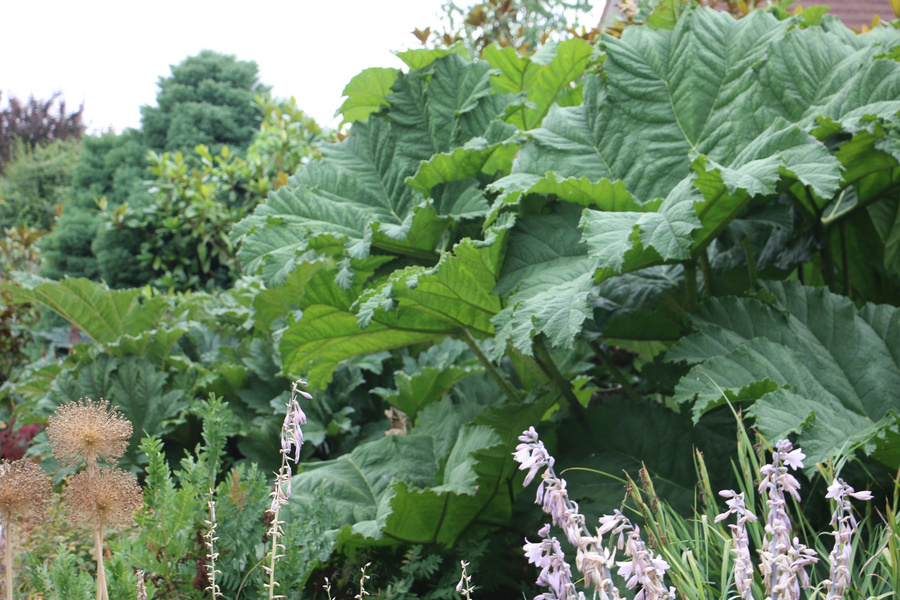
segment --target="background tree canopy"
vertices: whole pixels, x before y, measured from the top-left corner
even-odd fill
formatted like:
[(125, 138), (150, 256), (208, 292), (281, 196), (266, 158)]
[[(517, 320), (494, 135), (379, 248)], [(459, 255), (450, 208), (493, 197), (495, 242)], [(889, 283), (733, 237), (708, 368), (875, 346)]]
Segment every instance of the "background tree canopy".
[(173, 65), (171, 77), (160, 78), (156, 106), (142, 106), (142, 128), (147, 146), (156, 151), (191, 152), (196, 145), (204, 144), (217, 154), (225, 144), (235, 150), (245, 148), (249, 143), (261, 121), (261, 114), (252, 106), (255, 96), (268, 94), (269, 88), (258, 81), (258, 67), (254, 61), (237, 61), (236, 57), (205, 50), (196, 56), (188, 58), (178, 65)]

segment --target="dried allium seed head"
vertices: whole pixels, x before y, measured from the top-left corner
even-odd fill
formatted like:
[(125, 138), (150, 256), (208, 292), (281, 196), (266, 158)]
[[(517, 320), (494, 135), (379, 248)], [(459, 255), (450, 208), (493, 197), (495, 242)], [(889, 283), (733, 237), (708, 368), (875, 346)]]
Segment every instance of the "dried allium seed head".
[(135, 476), (128, 472), (110, 467), (104, 467), (93, 473), (86, 471), (79, 472), (70, 481), (64, 493), (64, 499), (66, 503), (70, 520), (73, 524), (88, 527), (96, 523), (101, 525), (122, 529), (134, 524), (134, 516), (142, 502), (142, 491)]
[(51, 480), (36, 463), (23, 459), (11, 462), (5, 460), (0, 463), (0, 520), (4, 521), (8, 518), (22, 517), (28, 519), (39, 519), (43, 517), (45, 507), (51, 493)]
[(83, 460), (89, 465), (94, 465), (98, 460), (112, 460), (121, 457), (125, 451), (132, 433), (132, 425), (124, 416), (113, 408), (109, 408), (108, 402), (103, 399), (95, 402), (89, 398), (59, 406), (48, 422), (47, 433), (53, 447), (53, 454), (63, 465), (76, 466)]

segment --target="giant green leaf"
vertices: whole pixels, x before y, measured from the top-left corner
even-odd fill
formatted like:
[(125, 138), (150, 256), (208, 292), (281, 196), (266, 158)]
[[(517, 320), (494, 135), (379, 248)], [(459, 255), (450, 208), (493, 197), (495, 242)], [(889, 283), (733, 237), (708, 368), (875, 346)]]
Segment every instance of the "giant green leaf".
[(408, 180), (408, 184), (427, 195), (434, 187), (440, 184), (478, 176), (483, 173), (491, 177), (498, 172), (508, 172), (524, 138), (511, 126), (500, 121), (492, 121), (482, 136), (472, 138), (464, 146), (456, 148), (451, 151), (436, 154), (430, 159), (421, 163), (415, 175)]
[[(418, 413), (426, 406), (438, 401), (459, 381), (473, 374), (483, 372), (483, 368), (468, 351), (467, 345), (460, 340), (447, 339), (424, 351), (416, 358), (406, 357), (403, 369), (394, 373), (395, 389), (375, 388), (370, 391), (379, 395), (385, 400), (405, 413), (412, 423), (417, 423)], [(468, 355), (468, 360), (462, 359), (463, 355)]]
[(884, 247), (884, 266), (896, 273), (900, 273), (900, 200), (893, 198), (885, 198), (869, 207), (869, 214)]
[(500, 298), (492, 292), (497, 281), (506, 244), (506, 231), (488, 236), (484, 243), (465, 239), (442, 257), (440, 262), (433, 268), (415, 267), (395, 271), (384, 285), (370, 292), (361, 302), (359, 311), (360, 323), (368, 327), (373, 320), (389, 318), (403, 329), (411, 329), (418, 319), (413, 315), (420, 314), (432, 318), (421, 322), (429, 323), (433, 320), (439, 320), (458, 330), (467, 329), (478, 338), (493, 335), (492, 319), (500, 309)]
[(424, 312), (414, 311), (400, 315), (392, 311), (370, 321), (365, 329), (360, 326), (354, 306), (367, 281), (389, 257), (381, 256), (353, 262), (350, 286), (342, 287), (335, 280), (337, 273), (330, 269), (304, 270), (305, 281), (294, 283), (305, 290), (297, 300), (297, 308), (302, 316), (298, 322), (288, 317), (288, 327), (283, 333), (279, 346), (284, 372), (296, 375), (307, 375), (312, 385), (319, 389), (326, 387), (339, 363), (356, 355), (398, 348), (451, 334), (457, 329), (454, 325)]
[[(734, 419), (729, 415), (716, 419), (713, 426), (693, 425), (687, 415), (676, 413), (652, 401), (640, 403), (615, 399), (587, 409), (584, 418), (565, 420), (559, 433), (558, 450), (554, 453), (557, 472), (566, 469), (567, 488), (589, 520), (619, 508), (626, 494), (624, 478), (626, 473), (639, 482), (639, 471), (645, 468), (658, 496), (681, 510), (690, 510), (695, 500), (697, 474), (693, 458), (695, 450), (703, 451), (716, 483), (721, 483), (729, 471), (729, 447), (733, 447)], [(591, 448), (590, 452), (583, 451), (586, 446)]]
[[(415, 162), (398, 157), (397, 143), (389, 124), (382, 119), (373, 119), (367, 122), (355, 124), (346, 142), (322, 148), (323, 160), (310, 163), (293, 176), (288, 184), (272, 194), (269, 199), (235, 227), (234, 235), (246, 236), (239, 254), (247, 270), (253, 271), (265, 265), (267, 273), (277, 273), (278, 277), (270, 276), (269, 280), (281, 283), (286, 273), (278, 266), (291, 263), (297, 256), (310, 248), (310, 238), (325, 236), (342, 240), (345, 252), (351, 257), (362, 258), (368, 255), (373, 244), (412, 254), (429, 254), (444, 228), (432, 211), (418, 209), (419, 197), (402, 182), (414, 170)], [(410, 236), (415, 221), (416, 232)]]
[(491, 293), (497, 278), (505, 242), (505, 233), (501, 232), (480, 243), (465, 240), (443, 256), (434, 268), (412, 267), (395, 271), (382, 286), (373, 286), (360, 298), (371, 271), (364, 265), (375, 262), (375, 256), (354, 266), (354, 285), (342, 290), (334, 280), (334, 272), (326, 270), (311, 272), (303, 285), (305, 292), (296, 302), (303, 316), (287, 328), (279, 345), (286, 372), (307, 373), (317, 386), (325, 386), (339, 362), (358, 354), (393, 349), (460, 333), (464, 330), (479, 338), (494, 334), (491, 319), (500, 309), (500, 299)]
[(890, 198), (900, 187), (900, 164), (897, 157), (880, 149), (881, 143), (885, 138), (885, 132), (881, 131), (877, 134), (862, 131), (851, 140), (841, 145), (835, 155), (844, 168), (843, 177), (845, 184), (844, 196), (850, 206), (843, 208), (836, 205), (845, 198), (838, 197), (837, 201), (824, 209), (823, 220), (830, 220), (834, 218), (831, 213), (844, 212), (853, 208), (866, 206), (883, 198)]
[(682, 197), (681, 190), (689, 186), (683, 185), (670, 197), (676, 200), (663, 203), (658, 212), (606, 212), (586, 210), (581, 223), (584, 229), (584, 240), (598, 261), (598, 267), (615, 272), (632, 271), (665, 261), (676, 261), (690, 258), (693, 242), (691, 233), (701, 225), (691, 201), (693, 190), (689, 190)]
[(400, 59), (412, 70), (416, 70), (423, 69), (438, 60), (450, 54), (455, 53), (462, 56), (466, 54), (466, 50), (460, 42), (448, 48), (420, 48), (403, 51), (399, 51), (394, 53)]
[[(292, 373), (307, 373), (316, 386), (326, 386), (339, 362), (359, 354), (397, 348), (467, 331), (476, 338), (493, 335), (492, 317), (500, 310), (500, 300), (492, 291), (498, 276), (505, 243), (505, 231), (489, 236), (486, 242), (463, 241), (443, 256), (434, 268), (412, 267), (395, 271), (383, 286), (372, 287), (361, 299), (361, 294), (374, 269), (387, 259), (373, 257), (354, 265), (352, 286), (342, 290), (335, 281), (335, 272), (327, 269), (302, 269), (303, 276), (291, 274), (289, 281), (291, 290), (302, 291), (296, 298), (296, 309), (302, 316), (295, 322), (290, 320), (279, 345), (285, 370)], [(258, 302), (280, 296), (277, 291), (260, 295)]]
[(767, 283), (760, 299), (727, 297), (708, 300), (690, 315), (696, 333), (684, 338), (666, 355), (669, 361), (686, 361), (696, 365), (676, 387), (676, 399), (683, 402), (694, 400), (695, 419), (711, 408), (724, 402), (721, 389), (735, 402), (754, 402), (750, 412), (757, 420), (756, 425), (767, 438), (776, 439), (795, 432), (812, 465), (861, 446), (867, 454), (883, 451), (885, 434), (897, 430), (900, 407), (895, 394), (900, 381), (900, 347), (897, 327), (900, 317), (897, 307), (867, 304), (860, 310), (848, 299), (821, 288), (806, 288), (795, 282), (775, 283)]
[[(531, 354), (532, 338), (542, 332), (553, 346), (568, 347), (594, 318), (597, 322), (590, 326), (596, 334), (598, 326), (602, 334), (631, 339), (672, 339), (682, 330), (677, 308), (674, 312), (660, 306), (665, 296), (668, 308), (676, 305), (670, 294), (679, 287), (682, 278), (680, 265), (642, 270), (596, 283), (594, 274), (598, 263), (597, 257), (590, 254), (577, 229), (580, 209), (567, 203), (560, 203), (551, 214), (520, 217), (510, 232), (510, 241), (501, 276), (495, 292), (507, 298), (506, 307), (493, 319), (497, 330), (495, 355), (500, 356), (508, 342), (525, 354)], [(621, 214), (597, 212), (601, 217)]]
[(511, 518), (512, 497), (508, 482), (517, 469), (512, 455), (519, 433), (539, 420), (548, 402), (534, 404), (493, 406), (482, 410), (472, 424), (459, 428), (452, 448), (445, 460), (435, 456), (436, 440), (427, 433), (393, 436), (361, 445), (348, 454), (333, 460), (313, 464), (293, 479), (292, 511), (301, 511), (312, 499), (312, 490), (320, 485), (327, 491), (337, 514), (336, 525), (345, 529), (344, 541), (352, 541), (353, 537), (419, 543), (438, 543), (449, 547), (464, 533), (482, 521), (495, 525)]
[(508, 298), (506, 305), (492, 321), (497, 330), (494, 348), (497, 357), (503, 354), (508, 342), (523, 353), (531, 355), (531, 340), (539, 332), (546, 333), (552, 345), (561, 346), (570, 344), (582, 329), (582, 323), (592, 315), (588, 297), (594, 285), (593, 274), (597, 260), (588, 256), (586, 246), (581, 240), (576, 228), (580, 214), (579, 208), (562, 202), (552, 213), (519, 218), (510, 232), (510, 238), (505, 260), (495, 292)]
[(572, 177), (560, 179), (552, 171), (542, 176), (526, 173), (514, 173), (488, 186), (489, 190), (499, 192), (494, 208), (495, 214), (509, 204), (514, 204), (527, 195), (553, 195), (570, 202), (604, 211), (649, 211), (658, 208), (660, 202), (656, 201), (640, 204), (627, 190), (623, 181), (611, 181), (605, 178), (593, 182), (586, 177)]
[(377, 111), (380, 107), (387, 104), (386, 98), (392, 85), (399, 75), (397, 69), (375, 67), (364, 70), (355, 76), (351, 80), (345, 87), (342, 94), (346, 99), (338, 110), (338, 114), (342, 114), (343, 118), (340, 125), (367, 120), (370, 114)]
[[(764, 147), (774, 151), (772, 137), (763, 135), (779, 118), (811, 130), (817, 114), (836, 120), (856, 118), (855, 109), (884, 118), (898, 110), (875, 100), (867, 104), (848, 80), (853, 78), (878, 100), (896, 99), (894, 67), (867, 65), (888, 79), (877, 87), (877, 75), (857, 73), (874, 52), (871, 48), (860, 49), (818, 28), (792, 28), (760, 10), (738, 21), (723, 13), (701, 8), (686, 13), (672, 30), (629, 28), (620, 39), (605, 38), (604, 79), (589, 78), (582, 106), (552, 109), (539, 129), (532, 132), (533, 140), (523, 148), (513, 172), (542, 176), (553, 171), (557, 178), (586, 177), (592, 181), (621, 179), (639, 203), (667, 196), (690, 172), (691, 164), (697, 154), (716, 164), (744, 168), (740, 180), (753, 175), (746, 148), (751, 145), (757, 161), (773, 155), (760, 152)], [(821, 161), (811, 166), (795, 159), (795, 168), (786, 168), (802, 181), (808, 174), (836, 178), (835, 164), (823, 171)], [(817, 185), (815, 193), (824, 193), (828, 186)]]
[(693, 173), (677, 185), (662, 203), (656, 212), (603, 212), (587, 210), (584, 217), (585, 239), (602, 268), (617, 272), (631, 271), (661, 262), (689, 259), (695, 250), (701, 250), (747, 207), (752, 197), (775, 195), (779, 182), (786, 179), (796, 179), (811, 189), (816, 196), (830, 196), (839, 188), (839, 162), (811, 137), (798, 129), (777, 121), (747, 144), (728, 166), (720, 165), (700, 154), (692, 162)]
[[(628, 29), (619, 40), (605, 39), (604, 78), (589, 78), (581, 107), (553, 108), (521, 152), (510, 175), (490, 185), (502, 194), (494, 212), (505, 210), (530, 195), (541, 194), (588, 206), (581, 221), (588, 255), (570, 263), (594, 269), (597, 281), (660, 264), (694, 259), (752, 204), (774, 197), (790, 185), (801, 191), (799, 201), (810, 203), (810, 210), (819, 213), (851, 183), (841, 169), (851, 165), (851, 152), (838, 159), (806, 131), (813, 127), (815, 113), (835, 119), (854, 118), (851, 111), (826, 106), (838, 91), (852, 97), (846, 82), (874, 52), (818, 30), (809, 33), (757, 11), (739, 22), (722, 13), (700, 9), (687, 12), (672, 30)], [(570, 340), (586, 317), (585, 303), (595, 293), (562, 271), (543, 271), (536, 259), (543, 302), (527, 303), (512, 297), (502, 315), (501, 336), (523, 348), (537, 331), (561, 341)], [(893, 176), (887, 163), (881, 171), (889, 179), (872, 187), (878, 175), (864, 170), (875, 148), (854, 155), (852, 184), (872, 197), (890, 188)], [(792, 63), (791, 48), (802, 49), (810, 55), (809, 79), (787, 82), (784, 76)], [(875, 120), (894, 118), (886, 104), (874, 102)], [(890, 97), (892, 83), (871, 92)], [(554, 309), (568, 320), (541, 316)], [(548, 231), (539, 236), (543, 242), (561, 234)], [(511, 254), (518, 246), (515, 232), (511, 238)], [(757, 117), (766, 106), (765, 118)]]
[(604, 80), (592, 76), (586, 83), (582, 106), (552, 109), (539, 129), (532, 131), (533, 141), (523, 149), (514, 171), (543, 175), (552, 170), (559, 177), (586, 177), (592, 181), (621, 179), (640, 203), (666, 196), (689, 172), (691, 152), (700, 152), (717, 161), (731, 161), (746, 141), (754, 139), (764, 129), (739, 115), (749, 103), (747, 96), (754, 72), (748, 67), (765, 56), (766, 44), (787, 27), (761, 11), (737, 22), (725, 13), (698, 9), (685, 16), (672, 31), (629, 27), (620, 39), (605, 38)]
[(32, 287), (22, 286), (11, 288), (13, 299), (18, 302), (30, 302), (44, 306), (52, 310), (80, 329), (95, 342), (104, 343), (116, 342), (124, 335), (137, 336), (145, 331), (157, 328), (169, 307), (163, 297), (145, 298), (139, 289), (111, 290), (102, 284), (81, 278), (69, 278), (58, 282), (46, 280)]
[[(233, 236), (242, 240), (239, 256), (246, 270), (253, 272), (261, 268), (268, 282), (280, 283), (310, 249), (360, 258), (367, 257), (373, 247), (427, 262), (436, 261), (435, 249), (452, 216), (459, 218), (458, 202), (448, 198), (432, 205), (405, 182), (416, 173), (421, 162), (482, 136), (506, 105), (503, 97), (491, 94), (490, 67), (487, 63), (466, 63), (456, 55), (447, 56), (429, 65), (427, 69), (402, 75), (394, 83), (386, 100), (390, 109), (367, 121), (354, 123), (347, 141), (322, 147), (322, 160), (309, 162), (234, 229)], [(461, 188), (459, 194), (469, 194), (469, 189)]]
[(577, 38), (558, 43), (547, 43), (533, 56), (522, 56), (514, 47), (501, 48), (495, 44), (487, 45), (482, 56), (500, 73), (492, 81), (494, 88), (501, 93), (521, 94), (524, 98), (509, 107), (506, 120), (522, 130), (528, 130), (538, 126), (553, 103), (561, 101), (560, 105), (577, 104), (580, 99), (580, 94), (573, 95), (573, 91), (580, 91), (574, 83), (582, 74), (589, 62), (594, 48), (587, 42)]
[(287, 326), (289, 318), (297, 319), (303, 314), (300, 310), (300, 300), (304, 293), (313, 273), (321, 269), (335, 269), (334, 261), (329, 260), (305, 261), (298, 267), (287, 275), (283, 283), (270, 289), (262, 290), (254, 300), (255, 318), (265, 329), (271, 330), (283, 328)]

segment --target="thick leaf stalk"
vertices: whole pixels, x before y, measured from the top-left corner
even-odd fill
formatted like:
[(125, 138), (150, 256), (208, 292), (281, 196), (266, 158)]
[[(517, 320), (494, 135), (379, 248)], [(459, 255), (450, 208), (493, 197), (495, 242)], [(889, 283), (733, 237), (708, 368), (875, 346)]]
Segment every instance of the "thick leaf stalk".
[(512, 386), (506, 378), (496, 367), (490, 359), (484, 353), (469, 330), (465, 328), (461, 330), (460, 336), (466, 343), (483, 366), (490, 377), (494, 380), (510, 401), (517, 402), (521, 402), (521, 396)]

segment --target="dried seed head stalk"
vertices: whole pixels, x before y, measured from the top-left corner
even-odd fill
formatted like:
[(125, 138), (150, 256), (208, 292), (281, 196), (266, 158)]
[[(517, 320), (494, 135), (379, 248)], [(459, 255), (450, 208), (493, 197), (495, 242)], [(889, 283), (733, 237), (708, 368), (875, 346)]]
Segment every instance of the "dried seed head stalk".
[(214, 551), (214, 542), (218, 540), (215, 529), (217, 525), (215, 513), (215, 503), (212, 499), (214, 490), (210, 489), (210, 499), (207, 503), (209, 512), (209, 519), (204, 522), (208, 528), (207, 533), (203, 536), (205, 544), (207, 548), (207, 564), (205, 565), (210, 585), (205, 588), (206, 591), (210, 591), (213, 599), (217, 597), (222, 597), (221, 591), (216, 581), (216, 574), (221, 574), (221, 572), (215, 568), (215, 562), (220, 554)]
[(105, 466), (94, 473), (87, 471), (80, 472), (73, 477), (64, 493), (64, 500), (67, 506), (70, 520), (73, 524), (84, 527), (112, 527), (123, 529), (134, 524), (135, 513), (142, 503), (142, 491), (134, 474)]
[(353, 598), (356, 600), (362, 600), (365, 596), (369, 596), (371, 594), (365, 590), (365, 582), (371, 577), (366, 574), (366, 570), (372, 563), (368, 561), (361, 569), (361, 574), (359, 582), (359, 586), (360, 592)]
[(23, 459), (11, 462), (4, 460), (0, 465), (0, 519), (4, 526), (8, 526), (13, 518), (39, 519), (43, 517), (46, 505), (51, 492), (51, 480), (36, 463)]
[(59, 406), (48, 422), (47, 433), (53, 448), (53, 455), (65, 466), (77, 466), (83, 461), (90, 467), (94, 467), (98, 460), (107, 461), (118, 459), (125, 451), (132, 433), (132, 424), (104, 399), (97, 401), (84, 399)]

